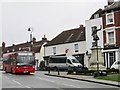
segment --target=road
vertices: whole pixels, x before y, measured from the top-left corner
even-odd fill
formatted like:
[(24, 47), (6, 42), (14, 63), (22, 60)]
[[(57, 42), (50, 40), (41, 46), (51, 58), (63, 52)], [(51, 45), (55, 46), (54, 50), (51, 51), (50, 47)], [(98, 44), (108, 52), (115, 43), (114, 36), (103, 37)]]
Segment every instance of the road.
[[(2, 74), (0, 74), (0, 75), (2, 75), (2, 88), (4, 88), (4, 89), (1, 90), (18, 90), (19, 89), (19, 90), (21, 90), (22, 87), (22, 90), (25, 89), (25, 90), (44, 90), (45, 89), (45, 90), (50, 90), (51, 89), (51, 90), (70, 90), (71, 89), (71, 90), (81, 90), (80, 88), (84, 89), (84, 90), (90, 90), (91, 88), (95, 88), (95, 90), (96, 90), (96, 88), (101, 88), (101, 90), (103, 90), (102, 88), (106, 88), (105, 90), (107, 89), (107, 90), (110, 90), (111, 89), (111, 90), (114, 90), (115, 88), (118, 88), (113, 86), (109, 86), (109, 85), (103, 85), (103, 84), (91, 83), (92, 82), (78, 81), (78, 80), (71, 80), (72, 79), (60, 78), (60, 77), (52, 77), (52, 76), (47, 76), (43, 74), (48, 72), (37, 71), (35, 74), (30, 74), (30, 75), (15, 75), (15, 74), (9, 74), (9, 73), (1, 72)], [(5, 89), (5, 88), (9, 88), (9, 89)], [(109, 89), (107, 89), (108, 87)], [(18, 89), (15, 88), (18, 88)], [(43, 88), (45, 88), (43, 89)], [(93, 90), (93, 89), (92, 90)], [(117, 89), (116, 90), (117, 90)]]

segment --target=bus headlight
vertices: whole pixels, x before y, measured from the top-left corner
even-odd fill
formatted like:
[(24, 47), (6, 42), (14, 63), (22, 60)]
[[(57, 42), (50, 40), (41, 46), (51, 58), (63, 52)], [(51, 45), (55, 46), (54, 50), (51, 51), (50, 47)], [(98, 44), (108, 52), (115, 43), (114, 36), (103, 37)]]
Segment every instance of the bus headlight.
[(34, 68), (35, 68), (35, 66), (31, 66)]
[(17, 70), (19, 67), (16, 67)]

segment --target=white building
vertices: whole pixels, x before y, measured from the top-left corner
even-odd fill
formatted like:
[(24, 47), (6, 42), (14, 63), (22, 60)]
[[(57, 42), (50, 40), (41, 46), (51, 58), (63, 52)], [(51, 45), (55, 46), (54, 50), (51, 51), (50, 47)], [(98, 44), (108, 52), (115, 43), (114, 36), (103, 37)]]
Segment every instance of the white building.
[(2, 47), (0, 47), (0, 69), (2, 69)]
[(86, 64), (84, 62), (84, 56), (86, 51), (85, 47), (86, 49), (85, 32), (85, 27), (82, 26), (84, 25), (80, 25), (80, 28), (77, 28), (69, 30), (64, 31), (54, 38), (43, 47), (45, 47), (45, 51), (44, 54), (45, 54), (44, 58), (46, 62), (46, 66), (48, 64), (48, 60), (49, 56), (53, 55), (62, 56), (72, 55), (76, 57), (79, 61), (80, 63), (86, 66)]

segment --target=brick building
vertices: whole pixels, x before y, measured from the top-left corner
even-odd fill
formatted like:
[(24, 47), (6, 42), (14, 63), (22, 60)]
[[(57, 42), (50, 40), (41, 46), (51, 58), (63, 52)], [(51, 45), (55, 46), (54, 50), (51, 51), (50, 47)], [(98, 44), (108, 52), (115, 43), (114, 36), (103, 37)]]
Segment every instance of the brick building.
[(110, 68), (114, 61), (118, 60), (119, 55), (120, 39), (120, 0), (119, 1), (111, 3), (109, 3), (109, 5), (105, 7), (105, 8), (102, 13), (103, 15), (102, 14), (103, 26), (103, 35), (104, 41), (103, 39), (104, 43), (104, 51), (105, 63), (108, 69), (109, 68)]

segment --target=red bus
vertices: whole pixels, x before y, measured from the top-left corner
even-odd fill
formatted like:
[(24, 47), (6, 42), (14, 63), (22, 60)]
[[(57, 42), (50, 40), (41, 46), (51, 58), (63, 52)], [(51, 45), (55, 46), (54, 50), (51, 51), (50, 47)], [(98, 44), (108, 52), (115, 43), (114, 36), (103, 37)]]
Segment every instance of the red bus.
[(31, 73), (34, 73), (35, 71), (35, 61), (33, 52), (27, 51), (17, 51), (19, 52), (15, 52), (7, 53), (3, 54), (3, 69), (5, 72), (14, 73), (29, 73), (27, 74)]

